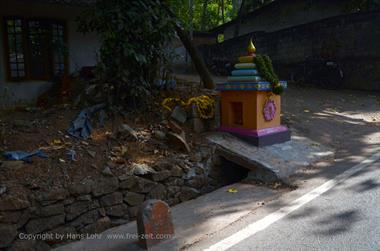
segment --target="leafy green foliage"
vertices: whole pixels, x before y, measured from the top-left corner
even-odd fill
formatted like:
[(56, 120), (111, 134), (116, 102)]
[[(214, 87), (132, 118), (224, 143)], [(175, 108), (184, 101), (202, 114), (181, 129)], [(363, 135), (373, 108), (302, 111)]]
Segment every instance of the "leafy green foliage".
[[(200, 31), (206, 31), (216, 27), (222, 24), (224, 18), (224, 23), (230, 21), (236, 17), (238, 10), (233, 4), (234, 0), (224, 0), (224, 4), (222, 5), (220, 0), (193, 0), (193, 20), (190, 20), (190, 11), (189, 0), (168, 0), (169, 4), (171, 8), (175, 13), (177, 17), (181, 20), (186, 30), (189, 30), (191, 25), (193, 26), (193, 30)], [(204, 22), (203, 28), (202, 26), (202, 22)], [(223, 13), (222, 11), (222, 7), (224, 8)], [(222, 12), (224, 15), (223, 19)], [(206, 6), (204, 5), (206, 1)]]
[(380, 0), (351, 0), (348, 5), (348, 10), (353, 12), (364, 11), (371, 11), (380, 10)]
[(125, 1), (115, 0), (97, 0), (96, 3), (83, 12), (78, 21), (79, 25), (79, 31), (86, 33), (91, 32), (96, 32), (101, 42), (100, 55), (100, 59), (97, 68), (97, 75), (104, 88), (103, 92), (108, 94), (111, 103), (140, 105), (148, 102), (152, 92), (152, 84), (158, 72), (160, 63), (165, 63), (168, 59), (168, 55), (165, 49), (168, 42), (174, 35), (173, 21), (162, 8), (159, 0), (152, 0), (148, 1), (144, 0)]

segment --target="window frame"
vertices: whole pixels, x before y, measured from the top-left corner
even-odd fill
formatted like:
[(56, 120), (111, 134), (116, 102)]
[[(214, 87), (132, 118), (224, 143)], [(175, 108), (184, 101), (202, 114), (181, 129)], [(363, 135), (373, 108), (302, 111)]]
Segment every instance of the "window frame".
[[(32, 77), (31, 72), (30, 63), (31, 65), (31, 55), (32, 51), (29, 45), (29, 32), (28, 21), (38, 21), (42, 23), (52, 27), (55, 23), (63, 26), (63, 42), (66, 48), (69, 48), (68, 39), (68, 33), (67, 22), (66, 20), (58, 19), (35, 17), (11, 16), (4, 16), (3, 19), (3, 29), (4, 59), (5, 63), (6, 77), (7, 81), (11, 82), (34, 81), (47, 81), (51, 80), (56, 76), (54, 72), (55, 63), (54, 60), (54, 51), (52, 46), (53, 33), (51, 28), (49, 28), (48, 39), (48, 53), (47, 66), (43, 66), (48, 68), (46, 76), (42, 77)], [(22, 34), (22, 49), (24, 56), (24, 69), (25, 73), (24, 77), (12, 77), (12, 72), (10, 58), (10, 54), (9, 37), (8, 26), (7, 22), (10, 20), (17, 20), (21, 20)], [(63, 59), (64, 69), (62, 75), (67, 75), (69, 66), (68, 53), (63, 54)]]

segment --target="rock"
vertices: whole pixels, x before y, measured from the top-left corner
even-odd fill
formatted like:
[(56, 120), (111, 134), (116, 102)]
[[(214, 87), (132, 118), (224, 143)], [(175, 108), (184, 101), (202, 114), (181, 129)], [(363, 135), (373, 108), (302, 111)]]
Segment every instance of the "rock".
[(30, 203), (27, 199), (26, 196), (21, 196), (15, 197), (17, 196), (8, 195), (10, 196), (3, 197), (1, 198), (0, 203), (0, 209), (1, 211), (10, 210), (18, 210), (30, 207)]
[(80, 230), (80, 233), (85, 233), (89, 234), (100, 233), (111, 227), (112, 227), (112, 223), (109, 217), (104, 217), (99, 219), (94, 223), (86, 226)]
[(189, 146), (184, 138), (185, 137), (179, 136), (181, 135), (174, 133), (170, 132), (167, 134), (169, 142), (175, 147), (175, 148), (180, 149), (188, 153), (191, 151), (190, 146)]
[(150, 199), (155, 199), (164, 200), (166, 197), (166, 189), (164, 185), (160, 184), (158, 184), (148, 193), (147, 198)]
[(130, 191), (138, 193), (147, 193), (151, 191), (156, 185), (157, 183), (147, 179), (135, 176), (137, 177), (136, 182), (130, 189)]
[(120, 182), (127, 180), (132, 177), (134, 176), (130, 174), (124, 174), (120, 176), (118, 176), (119, 181), (122, 181)]
[(100, 204), (103, 206), (110, 206), (120, 204), (123, 202), (123, 197), (122, 193), (118, 192), (114, 192), (114, 193), (102, 196), (99, 200), (100, 200)]
[(172, 169), (171, 170), (171, 175), (175, 177), (182, 177), (184, 173), (182, 169), (182, 168), (177, 165), (173, 165)]
[(7, 225), (1, 224), (0, 227), (0, 248), (4, 248), (10, 246), (10, 245), (16, 237), (17, 235), (17, 229), (15, 225)]
[(155, 170), (146, 164), (143, 164), (133, 163), (130, 168), (129, 172), (130, 174), (139, 175), (144, 175), (152, 173), (155, 173)]
[(59, 215), (64, 213), (64, 208), (63, 204), (53, 204), (55, 205), (51, 205), (43, 207), (38, 208), (35, 214), (40, 217), (46, 217), (50, 216)]
[(127, 193), (124, 197), (124, 201), (130, 205), (133, 206), (137, 206), (143, 203), (144, 199), (145, 199), (145, 195), (143, 194), (136, 193), (132, 192), (127, 192)]
[(182, 187), (181, 191), (179, 195), (179, 198), (181, 201), (182, 202), (190, 200), (196, 198), (200, 193), (199, 191), (193, 188), (187, 187)]
[(194, 168), (195, 169), (195, 173), (198, 175), (205, 174), (205, 168), (206, 170), (205, 164), (201, 163), (197, 163)]
[(119, 204), (121, 205), (117, 205), (109, 207), (106, 208), (106, 213), (108, 216), (115, 217), (127, 217), (128, 215), (128, 207), (124, 204)]
[(113, 176), (113, 174), (110, 168), (110, 167), (107, 166), (103, 169), (102, 174), (105, 176)]
[(65, 206), (69, 205), (75, 202), (75, 199), (72, 197), (70, 197), (66, 199), (62, 202), (64, 205)]
[(105, 194), (111, 193), (115, 191), (119, 188), (119, 182), (117, 178), (113, 177), (114, 178), (100, 178), (96, 183), (95, 181), (92, 187), (92, 192), (94, 196), (99, 196)]
[(169, 186), (168, 185), (167, 190), (168, 197), (174, 197), (177, 193), (181, 191), (181, 187), (177, 186)]
[(52, 217), (32, 219), (26, 224), (25, 228), (27, 233), (33, 234), (40, 233), (47, 230), (50, 230), (64, 223), (65, 223), (65, 217), (62, 213), (62, 215), (52, 216)]
[(101, 216), (105, 217), (106, 216), (106, 212), (104, 208), (99, 208), (98, 211)]
[(93, 158), (95, 158), (96, 154), (96, 152), (95, 151), (87, 150), (86, 151), (90, 157), (91, 156)]
[[(164, 240), (167, 240), (168, 236), (174, 235), (174, 228), (172, 220), (171, 211), (169, 207), (165, 202), (156, 200), (147, 200), (141, 207), (137, 215), (137, 224), (139, 240), (139, 244), (145, 249), (149, 249), (153, 246)], [(142, 238), (142, 236), (150, 236), (153, 238)]]
[(212, 148), (208, 146), (201, 146), (199, 149), (199, 151), (202, 157), (202, 159), (205, 159), (210, 157), (212, 153)]
[(0, 223), (11, 224), (13, 224), (18, 228), (22, 226), (29, 220), (31, 215), (30, 211), (32, 210), (28, 209), (23, 209), (25, 210), (11, 211), (0, 211)]
[(173, 163), (175, 159), (169, 158), (167, 159), (163, 159), (156, 162), (153, 167), (156, 171), (170, 170), (172, 168), (173, 164)]
[(0, 196), (6, 193), (7, 191), (7, 187), (3, 185), (0, 185)]
[(192, 162), (198, 162), (202, 161), (202, 156), (200, 152), (197, 152), (193, 154), (190, 158)]
[(95, 201), (77, 201), (70, 205), (65, 208), (66, 216), (66, 220), (70, 221), (82, 214), (86, 213), (86, 212), (99, 207), (99, 204)]
[(70, 193), (70, 194), (75, 195), (79, 195), (86, 194), (90, 193), (94, 182), (90, 180), (87, 180), (77, 183), (70, 184), (68, 188)]
[(175, 122), (171, 120), (169, 120), (168, 125), (169, 129), (175, 133), (180, 134), (178, 135), (182, 135), (183, 133), (183, 131), (182, 127)]
[(22, 213), (22, 211), (0, 211), (0, 223), (16, 223), (21, 215)]
[(171, 186), (180, 186), (184, 185), (184, 180), (179, 178), (169, 178), (165, 183), (166, 185)]
[(65, 200), (68, 195), (68, 193), (66, 189), (60, 188), (61, 189), (57, 189), (42, 193), (41, 193), (36, 196), (37, 201), (41, 202), (43, 205), (47, 205), (52, 204), (58, 201)]
[(128, 211), (129, 213), (130, 218), (133, 219), (137, 216), (139, 208), (140, 207), (136, 206), (134, 207), (129, 207)]
[(119, 127), (118, 131), (118, 135), (120, 136), (124, 136), (128, 138), (130, 138), (136, 141), (138, 141), (138, 139), (137, 132), (132, 128), (128, 125), (127, 124), (123, 124)]
[(175, 205), (180, 203), (180, 200), (177, 198), (171, 198), (173, 199), (168, 199), (166, 202), (171, 206)]
[(120, 184), (120, 188), (123, 189), (129, 189), (136, 185), (138, 182), (138, 177), (133, 175), (124, 175), (118, 178), (122, 181)]
[(76, 200), (79, 201), (90, 201), (92, 200), (92, 196), (89, 194), (85, 194), (87, 195), (82, 195), (77, 197)]
[(199, 176), (194, 177), (194, 178), (187, 181), (186, 180), (186, 184), (190, 187), (196, 188), (198, 189), (204, 186), (206, 182), (206, 180), (204, 176), (199, 175)]
[(176, 106), (173, 110), (171, 114), (171, 118), (178, 122), (183, 123), (185, 123), (187, 119), (187, 114), (185, 109), (181, 106)]
[(100, 217), (98, 210), (91, 210), (81, 215), (73, 221), (71, 223), (72, 226), (78, 228), (76, 229), (80, 229), (85, 226), (93, 223), (97, 221)]
[(154, 133), (154, 137), (159, 140), (164, 140), (166, 139), (166, 135), (165, 132), (164, 132), (160, 130), (155, 130)]
[(196, 168), (193, 168), (189, 169), (184, 178), (184, 179), (188, 180), (194, 178), (196, 175)]
[(162, 170), (164, 171), (157, 172), (152, 174), (152, 179), (155, 181), (161, 181), (166, 179), (171, 176), (171, 171), (167, 170)]

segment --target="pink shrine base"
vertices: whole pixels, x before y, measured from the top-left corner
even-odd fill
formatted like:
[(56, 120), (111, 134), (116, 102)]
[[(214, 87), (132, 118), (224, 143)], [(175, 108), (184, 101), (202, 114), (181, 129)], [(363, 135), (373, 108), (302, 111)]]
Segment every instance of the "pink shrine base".
[(276, 127), (261, 129), (257, 130), (241, 128), (232, 127), (220, 126), (218, 130), (223, 132), (227, 132), (232, 134), (259, 147), (263, 146), (267, 146), (279, 143), (282, 143), (290, 140), (291, 136), (289, 129), (285, 126), (281, 125)]

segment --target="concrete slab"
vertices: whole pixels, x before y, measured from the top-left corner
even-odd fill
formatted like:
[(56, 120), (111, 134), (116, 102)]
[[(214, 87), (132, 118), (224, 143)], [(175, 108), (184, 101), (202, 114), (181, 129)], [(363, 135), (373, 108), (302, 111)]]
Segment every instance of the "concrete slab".
[[(207, 236), (216, 233), (230, 224), (240, 219), (259, 207), (265, 202), (274, 199), (280, 195), (281, 191), (270, 189), (249, 184), (238, 183), (230, 186), (224, 187), (205, 195), (201, 196), (196, 199), (182, 203), (172, 208), (173, 221), (175, 230), (175, 238), (167, 241), (151, 249), (155, 251), (162, 250), (179, 250), (202, 239)], [(98, 235), (59, 247), (53, 250), (60, 251), (125, 251), (144, 250), (137, 245), (137, 230), (136, 221), (131, 223), (110, 229)], [(226, 191), (231, 187), (237, 188), (237, 193), (230, 193)]]
[(292, 136), (291, 141), (264, 147), (256, 147), (227, 133), (210, 133), (207, 137), (212, 144), (216, 144), (216, 154), (228, 160), (240, 165), (253, 171), (252, 174), (257, 176), (258, 179), (266, 181), (282, 180), (284, 182), (289, 183), (289, 177), (294, 174), (299, 170), (320, 161), (329, 161), (334, 159), (334, 152), (330, 149), (310, 140), (310, 139), (298, 136)]

